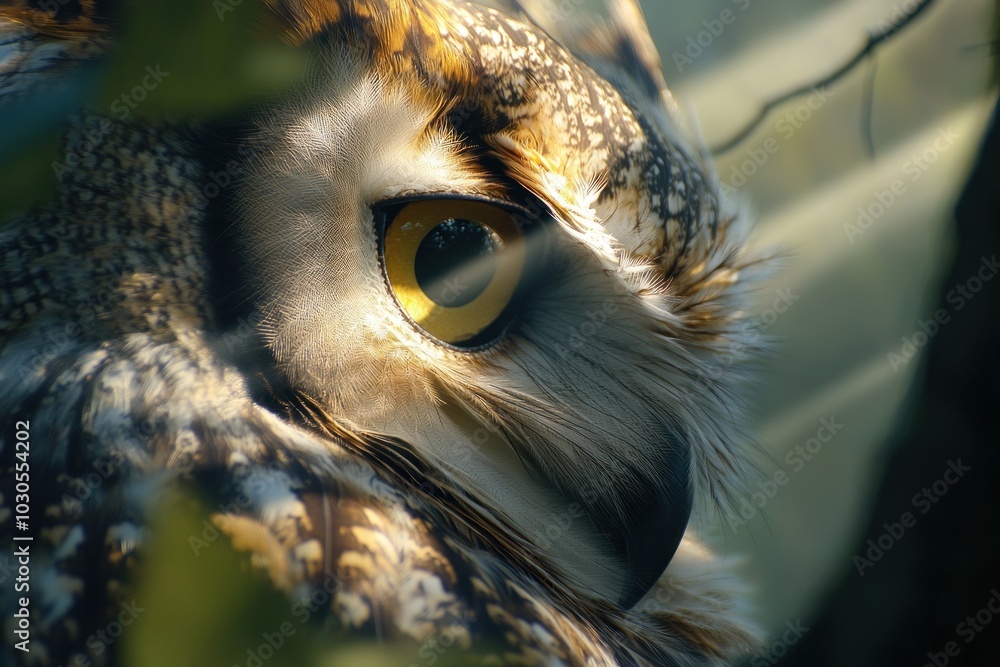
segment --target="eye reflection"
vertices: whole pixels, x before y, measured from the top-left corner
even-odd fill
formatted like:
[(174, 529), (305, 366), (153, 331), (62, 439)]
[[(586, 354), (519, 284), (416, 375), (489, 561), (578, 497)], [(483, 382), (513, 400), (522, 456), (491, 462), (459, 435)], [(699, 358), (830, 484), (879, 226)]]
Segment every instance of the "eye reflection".
[(415, 261), (415, 273), (417, 281), (424, 293), (439, 306), (453, 308), (468, 305), (484, 293), (497, 272), (504, 243), (496, 233), (480, 223), (468, 220), (451, 219), (435, 227), (424, 239), (419, 246)]

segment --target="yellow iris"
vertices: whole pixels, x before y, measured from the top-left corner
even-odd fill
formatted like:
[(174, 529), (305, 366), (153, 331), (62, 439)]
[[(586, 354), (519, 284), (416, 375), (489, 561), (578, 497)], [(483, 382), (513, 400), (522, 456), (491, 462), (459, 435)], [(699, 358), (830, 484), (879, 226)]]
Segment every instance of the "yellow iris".
[(519, 226), (512, 215), (501, 207), (478, 201), (436, 199), (414, 202), (404, 207), (389, 223), (385, 231), (383, 252), (386, 275), (396, 299), (405, 312), (428, 334), (448, 344), (459, 345), (474, 343), (499, 322), (515, 296), (523, 274), (525, 262), (524, 239)]

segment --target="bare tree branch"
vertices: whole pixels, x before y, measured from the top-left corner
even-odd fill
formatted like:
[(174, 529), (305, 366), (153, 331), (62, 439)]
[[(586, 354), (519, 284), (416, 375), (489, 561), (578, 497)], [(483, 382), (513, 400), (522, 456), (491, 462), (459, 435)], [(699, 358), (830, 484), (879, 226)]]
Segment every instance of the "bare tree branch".
[[(729, 151), (736, 147), (752, 133), (766, 118), (772, 110), (788, 101), (812, 92), (815, 88), (831, 85), (849, 73), (868, 57), (872, 56), (878, 47), (901, 31), (932, 5), (935, 0), (923, 0), (893, 25), (879, 31), (870, 31), (865, 44), (853, 57), (833, 72), (818, 80), (810, 82), (765, 102), (754, 119), (729, 139), (711, 148), (713, 154), (718, 155)], [(864, 120), (869, 137), (868, 141), (869, 151), (874, 153), (873, 142), (870, 136), (870, 117)], [(871, 76), (871, 85), (874, 85), (874, 71)]]
[(878, 68), (878, 62), (873, 56), (869, 56), (869, 67), (866, 77), (862, 110), (862, 133), (865, 140), (866, 147), (868, 154), (871, 159), (875, 158), (876, 149), (873, 128), (874, 105), (875, 95), (875, 84)]

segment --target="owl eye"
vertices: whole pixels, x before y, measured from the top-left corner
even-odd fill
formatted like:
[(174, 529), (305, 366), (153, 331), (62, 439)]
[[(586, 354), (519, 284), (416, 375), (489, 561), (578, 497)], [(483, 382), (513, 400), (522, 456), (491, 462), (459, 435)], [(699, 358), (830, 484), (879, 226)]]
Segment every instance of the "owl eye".
[(500, 335), (508, 322), (511, 308), (522, 282), (525, 266), (525, 242), (521, 225), (514, 215), (503, 207), (480, 201), (451, 199), (434, 199), (408, 203), (387, 221), (382, 240), (382, 260), (387, 282), (399, 306), (426, 333), (442, 342), (459, 347), (476, 347), (490, 342)]

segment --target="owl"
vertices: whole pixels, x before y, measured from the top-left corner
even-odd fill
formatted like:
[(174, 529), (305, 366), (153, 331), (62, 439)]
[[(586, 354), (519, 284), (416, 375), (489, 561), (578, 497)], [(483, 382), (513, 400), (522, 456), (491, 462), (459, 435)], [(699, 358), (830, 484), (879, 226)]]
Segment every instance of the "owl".
[[(236, 119), (151, 118), (141, 115), (141, 94), (171, 75), (166, 64), (142, 64), (141, 84), (108, 107), (75, 110), (65, 131), (56, 189), (47, 200), (11, 216), (0, 229), (0, 445), (4, 454), (0, 522), (15, 568), (3, 591), (6, 660), (34, 664), (116, 664), (129, 631), (124, 619), (158, 537), (155, 517), (198, 496), (206, 521), (189, 539), (192, 549), (231, 548), (246, 575), (279, 593), (291, 608), (323, 599), (307, 622), (331, 639), (419, 649), (445, 636), (457, 665), (729, 665), (759, 641), (731, 563), (713, 554), (689, 528), (691, 517), (726, 505), (753, 471), (743, 400), (754, 338), (744, 321), (746, 294), (762, 261), (747, 251), (748, 215), (724, 195), (708, 159), (668, 91), (640, 10), (633, 0), (613, 2), (607, 20), (583, 23), (579, 3), (479, 3), (466, 0), (269, 0), (267, 25), (307, 61), (307, 74), (287, 92), (260, 97)], [(116, 44), (114, 5), (81, 2), (15, 2), (1, 9), (0, 99), (6, 108), (34, 108)], [(214, 8), (239, 12), (235, 1)]]

